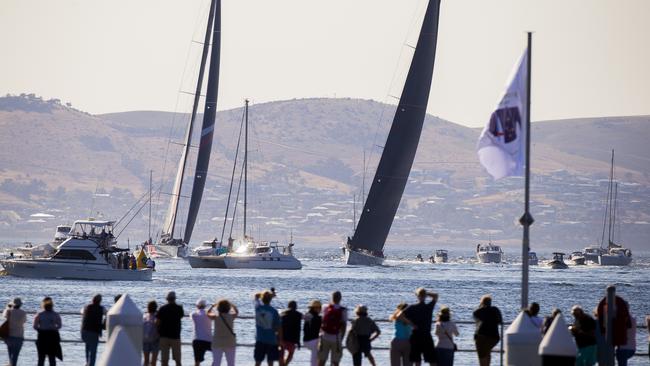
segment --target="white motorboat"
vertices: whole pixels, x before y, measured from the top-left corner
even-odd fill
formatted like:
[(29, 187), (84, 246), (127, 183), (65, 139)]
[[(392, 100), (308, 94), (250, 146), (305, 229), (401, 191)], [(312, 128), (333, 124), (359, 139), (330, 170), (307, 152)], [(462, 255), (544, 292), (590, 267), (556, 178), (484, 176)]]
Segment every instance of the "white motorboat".
[(557, 252), (553, 252), (553, 259), (547, 263), (547, 265), (554, 269), (567, 269), (568, 265), (565, 263), (563, 259), (564, 253)]
[(495, 245), (490, 242), (486, 245), (478, 244), (476, 248), (476, 253), (477, 259), (479, 263), (500, 263), (502, 260), (503, 253), (499, 245)]
[(243, 246), (241, 250), (237, 250), (233, 252), (219, 255), (192, 255), (187, 258), (192, 268), (213, 268), (236, 269), (274, 269), (297, 270), (302, 268), (302, 264), (293, 254), (293, 242), (286, 246), (281, 246), (276, 242), (264, 242), (256, 245), (251, 250), (249, 246)]
[(434, 259), (434, 263), (447, 263), (448, 261), (448, 251), (443, 249), (439, 249), (435, 251)]
[(56, 227), (56, 231), (54, 236), (53, 243), (56, 247), (57, 246), (67, 239), (69, 233), (71, 229), (71, 225), (59, 225)]
[(42, 258), (51, 256), (57, 249), (48, 243), (38, 245), (34, 245), (30, 242), (25, 242), (22, 246), (12, 249), (12, 252), (15, 252), (17, 257), (30, 258)]
[(583, 251), (583, 255), (585, 259), (585, 262), (589, 262), (598, 263), (598, 257), (603, 254), (607, 253), (607, 250), (599, 246), (593, 245), (594, 246), (589, 246), (584, 248)]
[(584, 265), (586, 264), (586, 260), (585, 255), (582, 253), (584, 252), (577, 251), (573, 252), (569, 255), (569, 260), (571, 260), (572, 261), (574, 265)]
[(538, 265), (539, 261), (537, 256), (535, 252), (530, 251), (528, 257), (529, 265)]
[(632, 252), (628, 249), (620, 247), (622, 248), (610, 248), (608, 252), (599, 256), (598, 259), (598, 264), (606, 266), (624, 266), (629, 265), (632, 261)]
[(68, 239), (63, 242), (53, 256), (47, 258), (25, 259), (9, 259), (0, 261), (7, 274), (20, 277), (37, 278), (72, 279), (91, 280), (152, 280), (152, 269), (118, 269), (116, 254), (129, 250), (118, 248), (112, 244), (114, 240), (112, 229), (113, 222), (109, 221), (79, 220), (75, 222)]

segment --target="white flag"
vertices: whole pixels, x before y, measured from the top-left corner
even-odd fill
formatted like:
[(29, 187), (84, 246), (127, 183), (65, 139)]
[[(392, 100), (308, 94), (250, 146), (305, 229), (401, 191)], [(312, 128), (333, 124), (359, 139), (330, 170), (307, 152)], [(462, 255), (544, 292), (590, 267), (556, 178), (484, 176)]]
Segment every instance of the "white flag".
[(490, 175), (497, 179), (509, 176), (522, 176), (524, 171), (526, 139), (527, 79), (527, 50), (525, 50), (508, 80), (507, 88), (500, 100), (488, 123), (481, 133), (477, 145), (478, 158), (480, 162)]

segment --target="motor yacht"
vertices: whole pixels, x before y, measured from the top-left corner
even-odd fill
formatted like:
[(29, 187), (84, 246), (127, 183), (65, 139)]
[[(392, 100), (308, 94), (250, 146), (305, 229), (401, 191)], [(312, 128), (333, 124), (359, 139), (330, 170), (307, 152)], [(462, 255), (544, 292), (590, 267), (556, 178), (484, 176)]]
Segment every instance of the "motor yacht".
[(476, 253), (477, 259), (479, 263), (500, 263), (502, 260), (503, 253), (500, 247), (491, 243), (486, 244), (488, 245), (478, 244), (476, 248)]
[(75, 222), (67, 239), (62, 243), (51, 257), (45, 258), (17, 259), (8, 259), (0, 261), (7, 274), (20, 277), (37, 278), (71, 279), (90, 280), (110, 280), (139, 281), (152, 279), (152, 269), (120, 269), (118, 262), (118, 254), (129, 250), (118, 248), (115, 244), (115, 239), (112, 233), (113, 221), (80, 220)]
[(437, 251), (436, 249), (433, 259), (435, 264), (436, 263), (447, 263), (448, 261), (448, 251), (443, 249), (439, 249)]
[(539, 261), (537, 256), (536, 253), (531, 251), (528, 256), (529, 265), (538, 265)]

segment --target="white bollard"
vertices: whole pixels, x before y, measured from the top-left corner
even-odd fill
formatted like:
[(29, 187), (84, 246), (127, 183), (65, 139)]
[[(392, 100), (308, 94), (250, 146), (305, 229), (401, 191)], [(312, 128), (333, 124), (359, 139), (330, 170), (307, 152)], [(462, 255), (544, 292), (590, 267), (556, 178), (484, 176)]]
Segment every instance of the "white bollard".
[(577, 354), (577, 347), (574, 338), (569, 331), (566, 323), (562, 314), (558, 314), (547, 331), (539, 347), (539, 353), (541, 356), (543, 366), (563, 366), (567, 365), (574, 366)]
[(136, 305), (127, 294), (123, 294), (120, 298), (110, 309), (107, 314), (107, 337), (110, 342), (116, 327), (120, 326), (130, 341), (137, 355), (137, 361), (140, 363), (142, 353), (143, 335), (143, 315)]
[(98, 363), (98, 366), (140, 366), (141, 362), (140, 357), (140, 352), (135, 349), (125, 327), (118, 325), (113, 328), (112, 335), (107, 342), (105, 349)]
[(541, 359), (538, 353), (538, 350), (542, 337), (540, 329), (535, 326), (529, 316), (522, 310), (517, 317), (508, 328), (505, 333), (504, 342), (505, 347), (506, 365), (517, 366), (541, 366)]

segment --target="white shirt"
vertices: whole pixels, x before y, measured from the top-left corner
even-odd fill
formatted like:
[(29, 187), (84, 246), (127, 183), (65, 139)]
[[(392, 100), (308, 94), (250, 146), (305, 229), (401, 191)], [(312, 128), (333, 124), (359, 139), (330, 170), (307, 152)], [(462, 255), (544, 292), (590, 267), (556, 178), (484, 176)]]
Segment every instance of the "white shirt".
[(453, 341), (453, 337), (458, 334), (457, 328), (454, 322), (450, 321), (442, 322), (439, 321), (435, 323), (435, 333), (438, 338), (438, 342), (436, 348), (450, 349), (454, 349)]
[(191, 317), (193, 321), (194, 325), (194, 338), (192, 339), (205, 341), (212, 342), (212, 325), (211, 321), (208, 317), (205, 309), (199, 309), (193, 313), (192, 313)]

